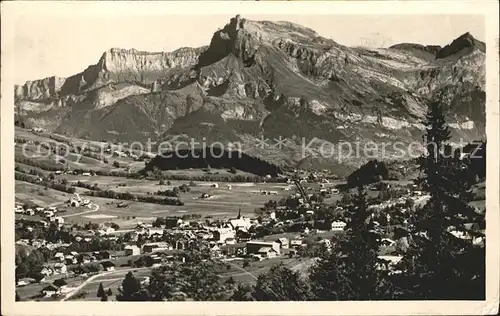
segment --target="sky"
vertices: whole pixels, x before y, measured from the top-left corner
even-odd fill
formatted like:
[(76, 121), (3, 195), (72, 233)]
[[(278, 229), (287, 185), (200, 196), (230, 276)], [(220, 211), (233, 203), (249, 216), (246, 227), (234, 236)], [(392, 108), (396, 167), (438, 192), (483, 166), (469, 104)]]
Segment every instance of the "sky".
[[(28, 80), (34, 80), (52, 76), (66, 77), (80, 72), (90, 65), (97, 63), (103, 52), (113, 47), (132, 48), (143, 51), (171, 51), (183, 46), (196, 47), (208, 45), (214, 32), (228, 23), (233, 14), (223, 15), (147, 15), (110, 16), (106, 15), (46, 15), (27, 13), (17, 15), (14, 25), (14, 54), (15, 84), (22, 84)], [(242, 15), (243, 18), (254, 20), (284, 20), (297, 23), (311, 28), (321, 35), (346, 46), (356, 46), (387, 47), (394, 44), (404, 42), (439, 45), (444, 46), (465, 32), (469, 32), (478, 39), (484, 41), (485, 37), (483, 16), (475, 15), (313, 15)]]

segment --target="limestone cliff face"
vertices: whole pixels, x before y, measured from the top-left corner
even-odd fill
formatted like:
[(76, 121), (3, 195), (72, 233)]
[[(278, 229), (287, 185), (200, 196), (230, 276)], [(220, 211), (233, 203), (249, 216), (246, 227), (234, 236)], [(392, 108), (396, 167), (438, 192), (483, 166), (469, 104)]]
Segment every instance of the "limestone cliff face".
[(138, 51), (134, 49), (129, 50), (125, 49), (113, 48), (103, 54), (98, 64), (100, 69), (99, 79), (104, 82), (111, 82), (133, 81), (145, 84), (151, 84), (164, 76), (173, 69), (185, 68), (193, 66), (198, 62), (199, 55), (205, 48), (192, 49), (194, 48), (182, 48), (172, 52), (151, 53)]
[(65, 82), (66, 78), (53, 76), (39, 80), (32, 81), (28, 81), (23, 85), (15, 85), (15, 98), (19, 99), (38, 100), (46, 99), (51, 98), (56, 98)]
[(53, 77), (27, 82), (22, 86), (15, 86), (15, 96), (17, 100), (24, 100), (37, 101), (62, 97), (73, 94), (79, 94), (100, 88), (110, 83), (117, 83), (126, 82), (142, 84), (144, 87), (153, 85), (155, 81), (164, 77), (169, 73), (176, 69), (190, 67), (194, 65), (198, 62), (198, 57), (205, 48), (181, 48), (172, 52), (151, 53), (138, 51), (134, 49), (125, 49), (113, 48), (103, 53), (97, 64), (89, 66), (86, 70), (68, 78)]

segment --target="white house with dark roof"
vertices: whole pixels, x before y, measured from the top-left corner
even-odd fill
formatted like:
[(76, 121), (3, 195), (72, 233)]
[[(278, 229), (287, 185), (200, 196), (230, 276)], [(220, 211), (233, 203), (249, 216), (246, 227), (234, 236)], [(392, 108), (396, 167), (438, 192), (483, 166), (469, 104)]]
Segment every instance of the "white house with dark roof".
[(52, 296), (61, 294), (61, 288), (55, 285), (51, 284), (47, 285), (49, 286), (44, 287), (41, 291), (42, 294), (46, 297), (52, 297)]
[(159, 235), (163, 236), (164, 232), (164, 230), (163, 228), (159, 228), (149, 227), (151, 228), (146, 228), (146, 232), (148, 235), (149, 236), (155, 235)]
[(125, 255), (128, 256), (139, 255), (141, 253), (141, 249), (138, 246), (134, 245), (128, 245), (124, 247), (125, 253)]
[(54, 256), (54, 258), (55, 260), (64, 261), (64, 257), (65, 257), (63, 253), (61, 252), (57, 252)]
[(345, 222), (341, 221), (333, 221), (331, 224), (331, 230), (334, 231), (343, 231), (345, 228), (347, 224)]
[(235, 233), (233, 229), (231, 228), (217, 228), (212, 231), (213, 239), (213, 240), (217, 241), (224, 242), (228, 239), (234, 239), (235, 237)]
[(273, 258), (277, 256), (278, 254), (278, 252), (272, 247), (260, 247), (256, 254), (263, 258)]
[(280, 244), (276, 242), (258, 241), (249, 241), (246, 243), (247, 253), (248, 254), (259, 254), (259, 252), (263, 247), (266, 248), (268, 247), (273, 248), (277, 255), (281, 254), (280, 253)]
[(289, 240), (287, 238), (283, 237), (279, 238), (276, 241), (280, 246), (282, 249), (288, 249), (289, 247)]
[(109, 261), (105, 261), (100, 264), (103, 266), (103, 267), (105, 271), (114, 271), (115, 269), (115, 264), (113, 262)]

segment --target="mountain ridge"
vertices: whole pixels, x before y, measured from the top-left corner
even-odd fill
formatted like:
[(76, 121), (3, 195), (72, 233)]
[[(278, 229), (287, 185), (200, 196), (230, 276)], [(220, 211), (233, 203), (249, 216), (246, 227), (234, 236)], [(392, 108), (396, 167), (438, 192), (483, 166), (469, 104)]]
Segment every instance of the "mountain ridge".
[[(152, 53), (129, 49), (112, 48), (103, 53), (98, 63), (69, 78), (29, 81), (22, 88), (16, 86), (16, 110), (29, 126), (41, 126), (50, 131), (79, 136), (117, 141), (154, 136), (158, 140), (197, 135), (219, 140), (239, 140), (249, 145), (260, 137), (287, 136), (291, 141), (286, 149), (267, 148), (262, 150), (249, 146), (248, 151), (260, 157), (278, 157), (283, 163), (304, 162), (304, 157), (297, 158), (301, 137), (315, 138), (334, 143), (359, 139), (380, 141), (398, 137), (407, 142), (417, 139), (422, 130), (421, 122), (427, 102), (438, 99), (446, 104), (454, 137), (481, 138), (485, 135), (485, 93), (484, 44), (466, 33), (445, 46), (400, 43), (387, 48), (347, 47), (320, 35), (309, 28), (288, 22), (252, 21), (236, 16), (214, 34), (209, 45), (196, 48), (183, 48), (167, 53), (160, 52)], [(128, 118), (127, 113), (136, 113)]]

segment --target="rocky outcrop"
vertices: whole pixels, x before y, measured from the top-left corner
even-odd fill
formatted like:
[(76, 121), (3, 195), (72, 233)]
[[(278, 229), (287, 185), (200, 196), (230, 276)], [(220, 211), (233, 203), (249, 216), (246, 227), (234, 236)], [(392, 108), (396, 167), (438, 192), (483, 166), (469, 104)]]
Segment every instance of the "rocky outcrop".
[(485, 43), (478, 40), (474, 38), (471, 34), (467, 32), (456, 39), (450, 44), (445, 46), (441, 50), (437, 52), (436, 57), (437, 59), (445, 58), (458, 53), (465, 50), (465, 54), (477, 49), (484, 54), (486, 48)]
[(51, 98), (57, 98), (67, 78), (53, 76), (39, 80), (32, 81), (28, 81), (23, 85), (15, 85), (15, 99), (39, 100), (43, 100)]

